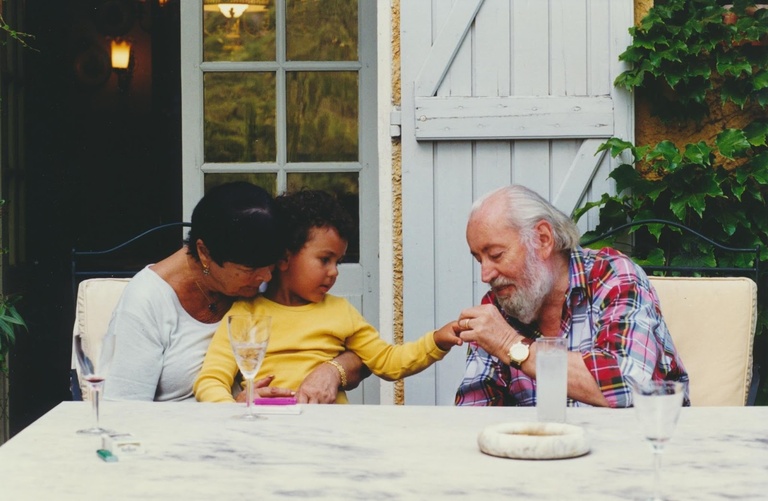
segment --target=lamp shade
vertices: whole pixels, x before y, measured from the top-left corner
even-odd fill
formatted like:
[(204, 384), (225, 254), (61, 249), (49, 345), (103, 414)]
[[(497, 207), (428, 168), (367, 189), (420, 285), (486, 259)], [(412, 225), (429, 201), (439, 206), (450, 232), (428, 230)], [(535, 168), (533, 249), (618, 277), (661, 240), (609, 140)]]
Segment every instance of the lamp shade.
[(131, 46), (130, 42), (123, 40), (112, 40), (111, 45), (111, 61), (113, 69), (128, 69), (130, 64)]
[(272, 0), (233, 0), (229, 1), (225, 0), (203, 0), (205, 11), (218, 11), (229, 19), (241, 17), (245, 13), (257, 13), (266, 11), (268, 7), (272, 4)]
[(224, 16), (228, 18), (238, 18), (248, 9), (249, 5), (244, 3), (219, 3), (218, 6), (219, 9)]

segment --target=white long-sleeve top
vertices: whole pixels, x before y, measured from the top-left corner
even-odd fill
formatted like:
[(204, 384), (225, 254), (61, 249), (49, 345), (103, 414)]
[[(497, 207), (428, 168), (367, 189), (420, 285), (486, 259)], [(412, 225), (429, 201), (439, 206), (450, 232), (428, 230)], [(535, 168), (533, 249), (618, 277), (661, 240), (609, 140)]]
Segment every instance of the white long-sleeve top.
[(182, 306), (173, 288), (151, 269), (146, 267), (134, 276), (127, 286), (114, 311), (104, 342), (116, 344), (104, 388), (104, 398), (116, 400), (137, 400), (178, 401), (193, 398), (193, 384), (201, 368), (210, 341), (220, 322), (205, 324), (191, 317)]

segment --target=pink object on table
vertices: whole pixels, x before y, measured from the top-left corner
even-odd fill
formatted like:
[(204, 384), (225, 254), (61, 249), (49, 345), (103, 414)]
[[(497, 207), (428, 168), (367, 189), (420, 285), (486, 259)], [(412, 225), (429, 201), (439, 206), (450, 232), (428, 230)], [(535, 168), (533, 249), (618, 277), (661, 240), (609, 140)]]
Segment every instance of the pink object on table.
[(297, 399), (294, 397), (258, 397), (254, 399), (254, 405), (293, 405), (297, 404)]

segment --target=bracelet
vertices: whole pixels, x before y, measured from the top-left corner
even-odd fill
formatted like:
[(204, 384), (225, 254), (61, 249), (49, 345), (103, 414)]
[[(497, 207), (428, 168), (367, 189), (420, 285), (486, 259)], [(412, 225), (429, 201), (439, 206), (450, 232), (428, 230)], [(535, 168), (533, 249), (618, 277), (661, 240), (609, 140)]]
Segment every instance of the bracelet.
[(324, 362), (330, 364), (336, 368), (339, 374), (341, 382), (340, 388), (343, 390), (347, 384), (347, 375), (346, 371), (342, 365), (338, 361), (334, 360), (330, 360), (328, 361)]

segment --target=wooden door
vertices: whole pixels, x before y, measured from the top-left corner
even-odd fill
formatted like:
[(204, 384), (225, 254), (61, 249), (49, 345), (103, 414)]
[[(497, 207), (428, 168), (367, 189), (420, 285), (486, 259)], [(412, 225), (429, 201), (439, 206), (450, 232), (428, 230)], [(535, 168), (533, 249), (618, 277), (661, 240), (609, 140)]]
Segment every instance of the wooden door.
[[(465, 226), (471, 203), (479, 196), (505, 184), (518, 183), (534, 189), (567, 213), (613, 188), (606, 177), (616, 161), (595, 153), (599, 145), (611, 135), (633, 140), (633, 104), (629, 95), (613, 87), (614, 78), (624, 69), (617, 56), (632, 42), (627, 31), (633, 20), (633, 0), (432, 0), (401, 0), (401, 16), (404, 324), (406, 342), (457, 317), (461, 309), (478, 303), (486, 290), (465, 241)], [(451, 404), (464, 370), (465, 349), (457, 348), (444, 360), (423, 373), (405, 380), (405, 399), (408, 404)], [(589, 226), (596, 215), (590, 214), (580, 225)]]

